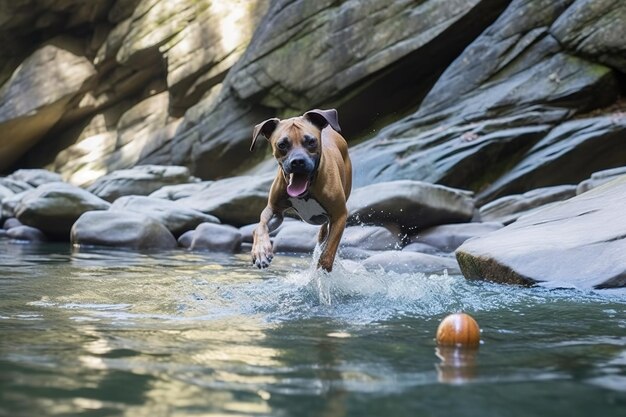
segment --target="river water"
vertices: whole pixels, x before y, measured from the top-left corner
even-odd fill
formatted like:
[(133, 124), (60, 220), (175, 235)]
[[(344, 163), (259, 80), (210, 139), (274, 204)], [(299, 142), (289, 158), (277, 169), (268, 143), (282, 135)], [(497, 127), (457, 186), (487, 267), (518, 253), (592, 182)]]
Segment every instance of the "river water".
[[(270, 270), (260, 271), (251, 268), (248, 255), (225, 256), (179, 251), (155, 253), (97, 250), (74, 251), (66, 244), (22, 245), (0, 241), (0, 416), (329, 416), (621, 416), (626, 416), (626, 295), (622, 292), (593, 292), (517, 287), (466, 281), (459, 276), (366, 272), (355, 262), (341, 261), (331, 275), (312, 270), (310, 257), (277, 256)], [(482, 327), (482, 343), (478, 351), (443, 351), (437, 349), (433, 337), (441, 318), (458, 310), (472, 314)]]

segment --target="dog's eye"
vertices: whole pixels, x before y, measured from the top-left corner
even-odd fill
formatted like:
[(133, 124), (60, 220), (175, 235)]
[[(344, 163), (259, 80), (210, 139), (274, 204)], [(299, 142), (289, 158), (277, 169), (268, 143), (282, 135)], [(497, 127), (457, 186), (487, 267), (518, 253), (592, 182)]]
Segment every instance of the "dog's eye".
[(306, 137), (305, 140), (305, 145), (308, 147), (315, 147), (316, 145), (316, 138), (312, 137)]
[(288, 142), (285, 140), (281, 140), (283, 141), (279, 141), (276, 146), (279, 150), (283, 150), (283, 151), (287, 149), (288, 147)]

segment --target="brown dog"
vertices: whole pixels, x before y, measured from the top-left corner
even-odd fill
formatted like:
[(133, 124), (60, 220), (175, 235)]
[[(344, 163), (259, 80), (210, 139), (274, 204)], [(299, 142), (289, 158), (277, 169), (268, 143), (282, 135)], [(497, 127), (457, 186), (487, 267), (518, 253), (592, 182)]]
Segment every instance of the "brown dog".
[(304, 221), (311, 224), (322, 225), (318, 237), (318, 242), (324, 246), (317, 266), (328, 271), (332, 270), (335, 257), (345, 226), (347, 217), (346, 202), (351, 190), (352, 173), (346, 140), (340, 134), (336, 110), (316, 110), (307, 111), (303, 116), (282, 120), (275, 118), (267, 120), (255, 126), (250, 150), (253, 149), (258, 136), (263, 135), (270, 142), (274, 156), (278, 162), (279, 168), (271, 188), (267, 205), (260, 216), (260, 222), (253, 234), (252, 263), (260, 268), (267, 268), (273, 258), (272, 245), (270, 239), (270, 219), (273, 230), (283, 222), (283, 212), (292, 207)]

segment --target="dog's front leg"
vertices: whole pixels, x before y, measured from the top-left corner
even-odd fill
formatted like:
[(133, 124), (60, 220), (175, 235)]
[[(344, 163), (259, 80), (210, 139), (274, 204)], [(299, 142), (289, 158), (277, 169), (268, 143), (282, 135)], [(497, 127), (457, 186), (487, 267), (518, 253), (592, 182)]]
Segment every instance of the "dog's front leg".
[(322, 268), (330, 273), (332, 269), (336, 255), (346, 223), (347, 217), (347, 212), (343, 212), (328, 224), (328, 236), (324, 245), (322, 253), (318, 262), (318, 268)]
[(262, 212), (260, 216), (260, 220), (258, 225), (253, 232), (252, 263), (259, 268), (267, 268), (270, 264), (273, 258), (273, 252), (272, 245), (269, 234), (270, 232), (268, 225), (271, 221), (272, 230), (276, 228), (282, 223), (283, 218), (282, 213), (275, 212), (269, 204)]

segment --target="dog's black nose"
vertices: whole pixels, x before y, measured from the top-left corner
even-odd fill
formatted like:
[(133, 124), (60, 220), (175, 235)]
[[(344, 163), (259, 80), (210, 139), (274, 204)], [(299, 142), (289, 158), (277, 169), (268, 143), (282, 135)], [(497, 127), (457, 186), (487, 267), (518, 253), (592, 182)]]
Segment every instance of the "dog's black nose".
[(303, 169), (306, 165), (306, 160), (303, 158), (295, 158), (291, 160), (290, 163), (291, 170), (299, 170)]

